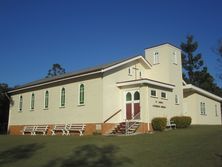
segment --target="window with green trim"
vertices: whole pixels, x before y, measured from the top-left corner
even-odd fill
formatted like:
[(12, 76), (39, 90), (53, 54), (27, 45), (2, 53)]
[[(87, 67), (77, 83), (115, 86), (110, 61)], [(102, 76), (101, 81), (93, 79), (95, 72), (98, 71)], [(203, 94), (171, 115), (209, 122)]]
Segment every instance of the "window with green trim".
[(65, 88), (62, 88), (61, 93), (61, 102), (60, 106), (63, 107), (65, 106)]
[(218, 112), (217, 105), (215, 105), (215, 116), (218, 117)]
[(202, 115), (206, 115), (206, 111), (205, 104), (204, 102), (200, 102), (200, 114)]
[(79, 88), (79, 104), (84, 104), (84, 99), (85, 101), (84, 96), (84, 84), (81, 84)]
[(140, 95), (138, 91), (137, 90), (134, 94), (134, 100), (140, 100)]
[(35, 100), (35, 95), (36, 94), (32, 93), (31, 98), (31, 110), (34, 110)]
[(126, 95), (126, 101), (132, 101), (132, 96), (130, 92), (129, 91)]
[(19, 111), (22, 111), (23, 105), (23, 98), (24, 97), (20, 96), (19, 101)]
[(47, 109), (49, 105), (49, 92), (47, 90), (45, 93), (45, 106), (44, 104), (45, 109)]

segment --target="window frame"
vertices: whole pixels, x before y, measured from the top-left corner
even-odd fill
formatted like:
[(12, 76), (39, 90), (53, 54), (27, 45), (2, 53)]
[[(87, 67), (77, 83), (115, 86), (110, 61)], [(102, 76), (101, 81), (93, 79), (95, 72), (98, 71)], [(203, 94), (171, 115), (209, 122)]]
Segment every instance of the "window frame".
[(219, 116), (218, 113), (218, 108), (216, 103), (215, 106), (215, 116), (218, 117)]
[(19, 112), (22, 112), (23, 110), (23, 96), (21, 94), (19, 97)]
[(132, 76), (132, 67), (129, 67), (128, 70), (128, 75), (131, 76)]
[[(49, 91), (47, 89), (44, 94), (44, 109), (48, 109), (49, 107)], [(46, 95), (47, 92), (47, 97)], [(48, 103), (46, 103), (46, 102), (47, 102)], [(47, 104), (47, 107), (46, 105)]]
[(30, 104), (30, 109), (32, 112), (35, 108), (35, 96), (34, 91), (31, 95)]
[(200, 115), (206, 115), (206, 106), (204, 102), (200, 102)]
[(60, 108), (64, 108), (66, 103), (66, 99), (65, 101), (66, 98), (65, 95), (66, 97), (66, 92), (65, 87), (62, 87), (60, 91)]
[[(83, 83), (79, 84), (78, 91), (78, 105), (81, 106), (85, 105), (85, 85), (86, 84)], [(83, 86), (83, 90), (81, 90), (81, 86)], [(81, 101), (82, 100), (84, 101)]]
[(159, 64), (160, 63), (159, 56), (159, 52), (157, 51), (156, 50), (153, 54), (153, 65)]
[(173, 53), (173, 64), (177, 65), (178, 63), (178, 59), (177, 52), (175, 50)]
[[(140, 101), (140, 92), (139, 91), (135, 91), (133, 94), (133, 101)], [(136, 95), (137, 95), (137, 96), (136, 97)], [(137, 98), (138, 98), (138, 99), (137, 100)]]
[[(157, 91), (153, 89), (151, 89), (150, 92), (150, 96), (154, 98), (157, 98)], [(152, 95), (152, 92), (155, 92), (155, 95)]]
[[(165, 92), (161, 92), (161, 99), (167, 99), (167, 93)], [(162, 96), (162, 94), (165, 94), (165, 97)]]
[[(125, 96), (125, 101), (127, 102), (131, 102), (133, 97), (132, 98), (132, 93), (129, 91), (128, 91)], [(129, 95), (131, 96), (128, 96)], [(129, 98), (131, 99), (128, 99)]]
[(175, 94), (175, 104), (178, 105), (180, 104), (180, 102), (179, 98), (177, 94)]
[(139, 77), (142, 78), (143, 78), (142, 75), (142, 71), (139, 72)]

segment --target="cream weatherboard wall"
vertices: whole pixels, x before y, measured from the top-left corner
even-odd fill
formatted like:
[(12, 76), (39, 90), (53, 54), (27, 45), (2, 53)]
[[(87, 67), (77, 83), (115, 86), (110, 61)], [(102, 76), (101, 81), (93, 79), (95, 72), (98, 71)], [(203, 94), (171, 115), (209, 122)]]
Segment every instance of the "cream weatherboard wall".
[[(154, 116), (152, 117), (159, 116), (163, 115), (161, 116), (167, 115), (168, 119), (173, 116), (178, 116), (182, 115), (183, 111), (183, 87), (182, 83), (183, 81), (182, 76), (181, 53), (180, 49), (168, 44), (164, 44), (162, 45), (146, 49), (145, 52), (145, 58), (152, 64), (152, 68), (148, 72), (149, 78), (158, 81), (166, 83), (173, 84), (174, 86), (173, 90), (169, 91), (168, 94), (168, 100), (158, 99), (160, 96), (156, 99), (150, 98), (150, 95), (149, 98), (150, 102), (151, 102), (149, 110), (153, 111), (151, 110), (158, 111), (150, 114)], [(161, 101), (166, 104), (167, 108), (166, 109), (162, 108), (154, 107), (157, 100), (157, 103), (161, 102)], [(155, 64), (154, 62), (154, 54), (158, 53), (158, 60)], [(179, 99), (177, 104), (175, 104), (175, 98)], [(160, 92), (161, 90), (162, 89), (158, 90)], [(168, 112), (163, 112), (166, 111)]]
[[(144, 78), (144, 77), (147, 78), (148, 77), (147, 72), (149, 70), (147, 66), (140, 60), (137, 60), (120, 67), (104, 73), (103, 80), (103, 112), (103, 120), (105, 120), (108, 118), (117, 111), (121, 109), (121, 112), (117, 115), (111, 119), (110, 118), (109, 123), (117, 123), (123, 121), (125, 121), (125, 92), (127, 91), (138, 90), (141, 95), (142, 91), (141, 87), (137, 86), (126, 87), (122, 88), (117, 87), (117, 82), (128, 81)], [(129, 67), (131, 71), (130, 75), (129, 73)], [(142, 74), (142, 76), (140, 76), (140, 71)], [(136, 66), (137, 70), (134, 69)]]
[[(218, 102), (212, 99), (201, 95), (197, 93), (189, 93), (189, 92), (184, 94), (184, 114), (192, 117), (192, 124), (206, 124), (217, 125), (221, 124), (221, 106), (220, 102)], [(201, 103), (205, 103), (205, 114), (201, 113)]]
[[(17, 125), (21, 129), (23, 125), (38, 124), (49, 124), (47, 125), (70, 123), (86, 123), (89, 131), (94, 132), (99, 123), (103, 132), (113, 127), (118, 123), (125, 121), (126, 117), (126, 92), (135, 93), (137, 90), (140, 94), (140, 121), (144, 129), (143, 132), (148, 130), (152, 119), (156, 117), (167, 117), (168, 121), (172, 116), (191, 115), (193, 124), (221, 124), (220, 103), (216, 101), (199, 94), (189, 94), (184, 91), (182, 76), (181, 55), (181, 51), (177, 48), (169, 44), (164, 44), (156, 47), (149, 48), (145, 50), (145, 57), (138, 56), (114, 63), (103, 68), (96, 68), (89, 72), (85, 72), (83, 77), (78, 74), (66, 75), (59, 78), (43, 82), (52, 82), (48, 84), (42, 83), (35, 85), (31, 88), (27, 86), (16, 89), (12, 91), (12, 98), (15, 104), (10, 107), (9, 126), (14, 126), (15, 130)], [(79, 102), (79, 88), (80, 84), (84, 84), (84, 95), (85, 103), (80, 105)], [(49, 93), (49, 106), (46, 110), (44, 107), (44, 95), (47, 90)], [(206, 115), (200, 115), (200, 102), (206, 103)], [(65, 87), (65, 106), (61, 107), (61, 89)], [(35, 95), (35, 103), (34, 110), (31, 110), (31, 96), (33, 92)], [(22, 111), (19, 111), (19, 101), (21, 94), (23, 98), (23, 104)], [(106, 125), (102, 123), (119, 110), (121, 111), (109, 120)], [(154, 98), (151, 94), (152, 89), (156, 91), (156, 95)], [(166, 98), (161, 97), (161, 93), (166, 93)], [(154, 64), (154, 54), (158, 52), (156, 59)], [(210, 95), (209, 97), (215, 97)], [(221, 99), (217, 97), (216, 99)]]
[[(176, 104), (173, 90), (171, 89), (162, 88), (154, 86), (149, 86), (148, 91), (148, 100), (149, 110), (148, 108), (149, 114), (149, 118), (150, 118), (149, 122), (151, 122), (152, 119), (156, 117), (165, 117), (169, 120), (174, 116), (182, 116), (181, 103), (177, 103)], [(156, 91), (156, 96), (152, 96), (150, 92), (154, 90)], [(162, 92), (166, 93), (166, 98), (162, 98), (161, 95)]]
[[(12, 98), (14, 102), (14, 105), (10, 107), (10, 112), (9, 125), (18, 125), (41, 124), (57, 124), (62, 123), (60, 124), (69, 123), (97, 123), (102, 121), (102, 103), (101, 105), (102, 97), (102, 93), (101, 89), (102, 85), (102, 81), (101, 78), (96, 78), (94, 79), (84, 80), (58, 86), (50, 87), (43, 89), (30, 91), (20, 94), (13, 95)], [(85, 101), (84, 105), (79, 105), (79, 86), (83, 83), (85, 87)], [(49, 93), (49, 105), (48, 109), (44, 109), (44, 94), (47, 89)], [(61, 89), (65, 87), (65, 108), (60, 106)], [(36, 94), (35, 95), (35, 106), (34, 110), (30, 110), (30, 102), (32, 93)], [(19, 99), (22, 94), (23, 100), (23, 106), (22, 111), (19, 111)]]

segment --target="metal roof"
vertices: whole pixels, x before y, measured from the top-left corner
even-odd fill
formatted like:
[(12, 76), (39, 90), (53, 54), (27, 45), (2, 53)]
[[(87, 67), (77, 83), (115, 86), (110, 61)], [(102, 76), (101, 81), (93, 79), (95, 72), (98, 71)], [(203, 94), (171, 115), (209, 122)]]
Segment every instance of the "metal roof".
[(104, 64), (89, 68), (86, 68), (81, 70), (70, 72), (60, 75), (54, 77), (46, 78), (45, 78), (31, 82), (28, 83), (17, 87), (9, 92), (9, 93), (14, 92), (20, 89), (41, 84), (46, 84), (50, 82), (56, 82), (58, 80), (67, 79), (71, 77), (72, 77), (89, 73), (97, 72), (101, 72), (102, 70), (113, 66), (121, 63), (128, 60), (141, 56), (142, 55), (134, 55), (136, 56), (127, 57), (127, 58), (112, 62), (113, 63)]

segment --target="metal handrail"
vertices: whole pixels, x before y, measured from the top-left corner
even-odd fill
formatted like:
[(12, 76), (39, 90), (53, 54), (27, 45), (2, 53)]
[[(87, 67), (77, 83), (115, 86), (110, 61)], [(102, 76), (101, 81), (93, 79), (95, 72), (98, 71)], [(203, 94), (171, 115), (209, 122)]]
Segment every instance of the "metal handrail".
[(107, 122), (116, 115), (121, 111), (121, 109), (119, 110), (113, 114), (108, 118), (103, 122), (105, 123)]
[[(130, 128), (134, 126), (137, 122), (135, 122), (134, 121), (136, 117), (140, 114), (140, 112), (138, 113), (134, 116), (133, 117), (131, 120), (127, 120), (126, 118), (125, 123), (125, 127), (126, 125), (125, 131), (126, 136), (127, 135)], [(129, 126), (129, 122), (134, 122), (133, 124)]]
[(132, 120), (135, 120), (137, 116), (138, 117), (140, 114), (140, 112), (138, 112), (135, 116), (134, 115)]

